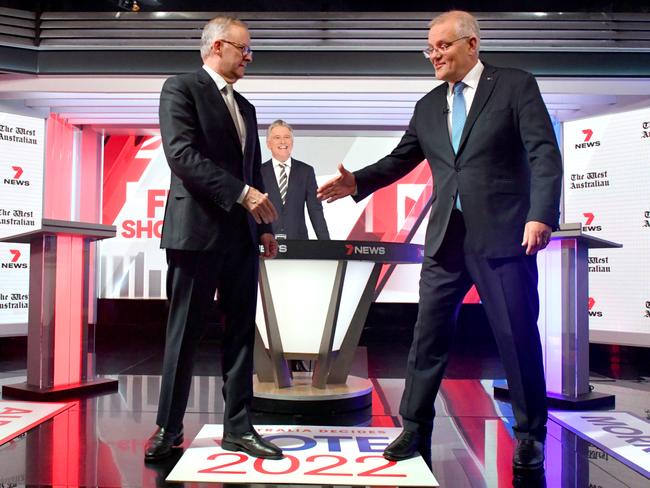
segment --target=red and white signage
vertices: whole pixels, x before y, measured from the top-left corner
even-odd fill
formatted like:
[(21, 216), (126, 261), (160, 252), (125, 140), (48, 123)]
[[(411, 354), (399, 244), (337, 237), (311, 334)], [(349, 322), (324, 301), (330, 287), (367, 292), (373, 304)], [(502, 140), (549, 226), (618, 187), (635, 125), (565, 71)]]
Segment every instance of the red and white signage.
[(4, 444), (22, 433), (27, 431), (71, 406), (69, 403), (53, 403), (31, 402), (5, 401), (0, 400), (0, 445)]
[(650, 346), (650, 285), (650, 108), (594, 117), (564, 123), (564, 222), (581, 222), (584, 233), (622, 244), (621, 249), (594, 249), (589, 252), (589, 301), (590, 337), (592, 341), (641, 346)]
[[(43, 197), (43, 175), (45, 124), (43, 119), (0, 112), (0, 238), (23, 233), (40, 228), (42, 215)], [(29, 244), (0, 243), (0, 336), (25, 334), (28, 317), (29, 270)]]
[(396, 428), (305, 426), (258, 426), (257, 430), (264, 438), (275, 443), (283, 449), (284, 460), (268, 460), (252, 458), (243, 453), (226, 451), (220, 448), (223, 429), (222, 425), (205, 425), (169, 475), (166, 481), (242, 483), (343, 485), (352, 486), (439, 486), (435, 478), (420, 456), (399, 462), (389, 461), (381, 456), (384, 449), (402, 430)]

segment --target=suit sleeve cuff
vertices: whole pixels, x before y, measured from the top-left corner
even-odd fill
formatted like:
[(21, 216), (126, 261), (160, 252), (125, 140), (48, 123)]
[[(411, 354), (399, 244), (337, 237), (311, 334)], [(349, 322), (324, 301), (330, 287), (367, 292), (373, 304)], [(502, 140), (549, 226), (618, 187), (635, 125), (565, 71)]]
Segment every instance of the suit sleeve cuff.
[(245, 197), (247, 193), (250, 188), (249, 185), (245, 184), (243, 189), (236, 201), (238, 204), (242, 204)]

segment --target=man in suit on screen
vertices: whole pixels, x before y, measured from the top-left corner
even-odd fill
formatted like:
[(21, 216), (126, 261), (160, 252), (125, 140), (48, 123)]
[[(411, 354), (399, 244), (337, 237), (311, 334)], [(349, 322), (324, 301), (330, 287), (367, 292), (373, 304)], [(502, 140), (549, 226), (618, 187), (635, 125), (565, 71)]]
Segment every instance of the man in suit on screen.
[(260, 437), (252, 426), (249, 410), (252, 397), (253, 355), (259, 248), (261, 243), (266, 257), (275, 257), (277, 245), (272, 233), (271, 224), (278, 214), (265, 193), (261, 173), (261, 159), (255, 109), (243, 96), (233, 90), (233, 84), (243, 77), (247, 64), (253, 60), (248, 29), (240, 20), (229, 17), (215, 17), (204, 27), (201, 42), (201, 54), (204, 64), (198, 71), (169, 78), (163, 86), (160, 99), (160, 126), (164, 152), (171, 171), (171, 184), (165, 211), (161, 245), (166, 251), (168, 264), (167, 285), (169, 311), (157, 421), (158, 429), (145, 445), (145, 461), (154, 462), (170, 457), (173, 447), (183, 443), (183, 419), (191, 386), (193, 360), (198, 342), (205, 328), (208, 313), (217, 289), (219, 305), (225, 316), (222, 355), (224, 410), (224, 434), (221, 447), (233, 451), (242, 451), (252, 456), (277, 459), (282, 457), (281, 449)]
[(327, 224), (324, 217), (322, 205), (316, 196), (317, 185), (313, 167), (291, 157), (293, 146), (293, 128), (283, 120), (275, 120), (269, 127), (267, 131), (267, 145), (273, 157), (262, 165), (262, 171), (265, 187), (273, 204), (278, 211), (279, 217), (272, 225), (275, 235), (282, 235), (288, 239), (308, 239), (308, 235), (304, 210), (306, 205), (310, 219), (318, 240), (330, 240)]
[(543, 468), (547, 416), (546, 393), (541, 346), (537, 326), (538, 308), (536, 253), (548, 244), (552, 230), (558, 226), (562, 168), (561, 158), (550, 119), (534, 77), (524, 71), (494, 67), (479, 61), (480, 32), (475, 18), (466, 12), (450, 11), (431, 21), (425, 53), (442, 83), (417, 102), (407, 131), (393, 152), (376, 163), (351, 174), (340, 164), (338, 176), (319, 188), (319, 197), (329, 202), (352, 194), (357, 201), (404, 176), (426, 158), (433, 174), (435, 190), (425, 241), (425, 253), (421, 271), (419, 309), (407, 365), (406, 383), (400, 407), (404, 432), (384, 450), (385, 458), (399, 460), (430, 451), (435, 401), (444, 372), (456, 317), (464, 295), (475, 283), (494, 334), (508, 381), (515, 420), (516, 447), (513, 462), (515, 469), (527, 471)]

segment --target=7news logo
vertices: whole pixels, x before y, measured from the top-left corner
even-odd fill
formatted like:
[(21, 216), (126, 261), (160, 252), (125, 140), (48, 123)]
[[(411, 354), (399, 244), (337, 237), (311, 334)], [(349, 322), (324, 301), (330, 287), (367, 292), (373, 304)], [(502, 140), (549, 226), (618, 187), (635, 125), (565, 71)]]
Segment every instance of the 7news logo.
[(583, 226), (583, 231), (589, 231), (591, 232), (602, 231), (602, 226), (600, 225), (592, 225), (593, 222), (595, 218), (595, 214), (594, 213), (587, 212), (582, 214), (586, 218), (585, 223)]
[(354, 255), (386, 255), (386, 250), (384, 246), (366, 246), (368, 245), (360, 246), (355, 246), (351, 244), (346, 244), (345, 247), (347, 256)]
[(29, 266), (24, 262), (19, 262), (21, 255), (20, 250), (16, 249), (9, 249), (9, 253), (11, 256), (9, 262), (4, 262), (0, 263), (0, 268), (5, 269), (25, 269)]
[(21, 178), (23, 174), (23, 170), (21, 166), (11, 166), (12, 171), (13, 170), (14, 174), (12, 178), (4, 178), (4, 184), (8, 185), (21, 186), (30, 186), (30, 181)]
[(589, 297), (588, 302), (588, 313), (589, 317), (603, 317), (603, 315), (602, 311), (593, 308), (596, 302), (596, 301), (593, 297)]
[(575, 144), (575, 149), (582, 149), (600, 146), (600, 141), (596, 140), (592, 140), (593, 130), (589, 129), (583, 129), (582, 132), (584, 134), (584, 138), (583, 142)]

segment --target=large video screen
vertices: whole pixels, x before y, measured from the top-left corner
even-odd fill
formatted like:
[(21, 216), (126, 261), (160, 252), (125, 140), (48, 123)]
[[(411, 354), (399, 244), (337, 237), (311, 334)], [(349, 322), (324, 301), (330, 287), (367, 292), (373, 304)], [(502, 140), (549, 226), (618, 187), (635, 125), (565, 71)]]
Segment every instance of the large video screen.
[[(165, 254), (159, 247), (163, 215), (170, 174), (162, 149), (160, 137), (109, 136), (105, 142), (104, 162), (103, 223), (117, 225), (117, 237), (101, 243), (100, 280), (99, 296), (103, 298), (165, 298), (164, 282), (166, 271)], [(431, 194), (432, 182), (428, 166), (423, 163), (403, 179), (358, 203), (349, 198), (329, 204), (324, 203), (324, 213), (332, 239), (423, 243), (427, 215), (422, 211)], [(392, 150), (402, 134), (374, 136), (301, 136), (297, 131), (292, 156), (314, 167), (319, 185), (335, 174), (338, 163), (342, 162), (349, 170), (355, 170), (375, 161)], [(417, 287), (419, 275), (419, 264), (392, 266), (380, 284), (378, 301), (391, 302), (418, 302)], [(271, 157), (262, 136), (263, 162)], [(310, 238), (316, 238), (307, 215), (306, 216)]]

